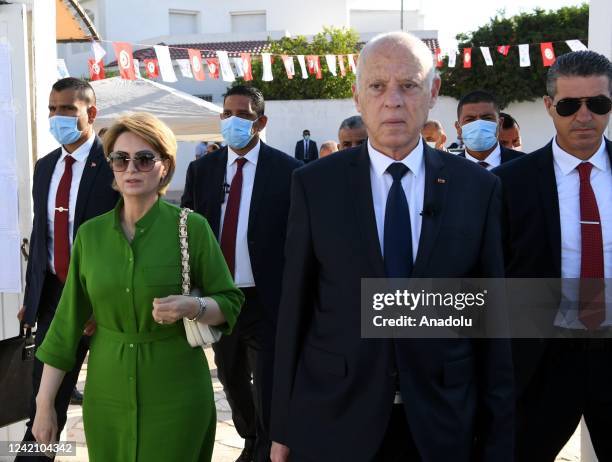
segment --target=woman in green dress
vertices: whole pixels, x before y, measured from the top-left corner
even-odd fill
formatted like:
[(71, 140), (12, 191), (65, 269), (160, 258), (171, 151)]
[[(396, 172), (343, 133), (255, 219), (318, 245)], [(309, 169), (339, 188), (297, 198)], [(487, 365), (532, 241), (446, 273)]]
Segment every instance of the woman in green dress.
[(152, 115), (142, 113), (121, 118), (105, 135), (104, 148), (115, 174), (115, 184), (123, 196), (114, 210), (89, 221), (80, 227), (73, 246), (69, 273), (56, 314), (45, 340), (35, 355), (45, 364), (39, 392), (36, 399), (37, 409), (33, 432), (38, 442), (47, 443), (57, 440), (57, 425), (53, 402), (64, 373), (72, 368), (77, 345), (85, 324), (93, 316), (98, 324), (90, 348), (83, 415), (90, 462), (210, 461), (214, 444), (216, 419), (211, 379), (206, 358), (201, 348), (192, 348), (187, 342), (182, 319), (186, 317), (202, 323), (216, 326), (228, 334), (236, 321), (243, 299), (242, 293), (235, 287), (218, 244), (206, 220), (195, 213), (189, 214), (187, 223), (192, 285), (205, 293), (203, 298), (175, 295), (181, 293), (181, 257), (178, 230), (180, 209), (161, 199), (175, 168), (176, 141), (172, 131)]

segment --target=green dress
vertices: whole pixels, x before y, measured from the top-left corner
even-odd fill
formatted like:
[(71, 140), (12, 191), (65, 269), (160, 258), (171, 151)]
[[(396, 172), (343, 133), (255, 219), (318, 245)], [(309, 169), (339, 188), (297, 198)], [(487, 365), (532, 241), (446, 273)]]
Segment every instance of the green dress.
[[(178, 230), (180, 209), (159, 199), (136, 225), (136, 233), (131, 244), (125, 237), (120, 224), (121, 200), (114, 210), (88, 221), (80, 227), (74, 243), (68, 277), (52, 324), (36, 355), (42, 362), (66, 371), (73, 367), (77, 345), (86, 322), (93, 313), (97, 322), (97, 329), (91, 340), (83, 407), (83, 416), (90, 462), (210, 461), (214, 444), (216, 417), (211, 379), (207, 361), (202, 349), (189, 347), (182, 322), (166, 325), (157, 324), (152, 317), (152, 298), (181, 294), (181, 263)], [(234, 325), (244, 299), (240, 290), (235, 287), (218, 244), (205, 218), (192, 212), (187, 221), (193, 286), (201, 288), (204, 294), (216, 300), (227, 321), (221, 328), (227, 335)]]

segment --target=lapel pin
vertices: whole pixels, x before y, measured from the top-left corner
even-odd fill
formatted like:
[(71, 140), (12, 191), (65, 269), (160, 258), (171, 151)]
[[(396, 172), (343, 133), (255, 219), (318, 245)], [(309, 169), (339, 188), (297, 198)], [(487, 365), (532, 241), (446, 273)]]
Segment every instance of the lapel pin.
[(444, 184), (446, 183), (446, 179), (442, 178), (438, 178), (437, 181), (438, 184)]
[(91, 162), (90, 166), (92, 167), (96, 167), (98, 165), (94, 162)]

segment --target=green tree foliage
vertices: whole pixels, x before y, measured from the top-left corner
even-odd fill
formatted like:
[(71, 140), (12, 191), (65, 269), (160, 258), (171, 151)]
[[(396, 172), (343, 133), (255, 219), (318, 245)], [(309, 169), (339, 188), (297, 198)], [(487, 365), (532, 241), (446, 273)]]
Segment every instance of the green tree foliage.
[[(308, 42), (305, 36), (285, 37), (279, 40), (270, 40), (271, 46), (270, 52), (273, 56), (273, 81), (265, 82), (261, 80), (263, 72), (261, 58), (257, 55), (253, 55), (252, 68), (253, 80), (246, 82), (239, 77), (233, 84), (255, 86), (262, 91), (266, 100), (332, 99), (351, 97), (351, 86), (355, 80), (354, 74), (350, 70), (345, 56), (344, 60), (347, 76), (342, 78), (338, 67), (336, 78), (330, 72), (324, 57), (325, 54), (345, 55), (358, 53), (358, 35), (353, 29), (326, 27), (323, 31), (314, 36), (312, 42)], [(296, 57), (294, 63), (296, 74), (292, 80), (288, 79), (281, 56), (282, 54), (291, 55), (319, 55), (323, 75), (323, 79), (316, 79), (315, 75), (309, 75), (307, 79), (302, 79), (300, 67)]]
[[(470, 33), (457, 35), (459, 49), (472, 47), (472, 69), (464, 69), (462, 54), (458, 55), (455, 68), (448, 68), (448, 58), (445, 58), (444, 66), (441, 70), (442, 82), (441, 94), (457, 98), (476, 89), (484, 89), (495, 93), (503, 106), (512, 102), (531, 101), (545, 95), (545, 78), (548, 68), (543, 67), (539, 43), (544, 42), (557, 42), (572, 39), (579, 39), (586, 44), (588, 39), (588, 3), (580, 6), (565, 7), (555, 11), (546, 11), (539, 9), (507, 18), (500, 12), (489, 23)], [(496, 51), (496, 45), (516, 45), (529, 42), (531, 67), (519, 68), (519, 52), (517, 46), (512, 46), (508, 55), (504, 56)], [(494, 65), (486, 66), (479, 46), (489, 46)], [(571, 51), (566, 43), (552, 43), (556, 56)]]

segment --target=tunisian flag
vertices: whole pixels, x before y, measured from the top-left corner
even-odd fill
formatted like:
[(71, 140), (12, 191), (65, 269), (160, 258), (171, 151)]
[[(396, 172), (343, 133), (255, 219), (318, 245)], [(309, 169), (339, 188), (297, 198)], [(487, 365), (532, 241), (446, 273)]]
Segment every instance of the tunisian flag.
[(544, 42), (540, 44), (543, 63), (543, 66), (546, 67), (551, 66), (555, 62), (556, 58), (554, 53), (553, 46), (551, 42)]
[(148, 78), (155, 78), (159, 77), (159, 65), (157, 60), (155, 59), (145, 59), (144, 62), (146, 74)]
[(252, 62), (251, 54), (249, 53), (241, 53), (242, 64), (244, 76), (243, 78), (245, 81), (249, 81), (253, 80), (252, 71), (251, 60)]
[(463, 60), (463, 67), (466, 68), (471, 68), (472, 66), (472, 48), (466, 48), (464, 49)]
[(113, 42), (113, 47), (115, 52), (116, 58), (120, 72), (120, 76), (124, 79), (135, 80), (135, 72), (134, 68), (133, 59), (132, 48), (130, 44), (125, 42)]
[(201, 81), (205, 80), (205, 74), (202, 61), (200, 50), (194, 49), (188, 49), (189, 59), (194, 77), (197, 80)]
[(435, 50), (436, 66), (437, 68), (441, 68), (443, 65), (443, 60), (442, 53), (440, 48), (436, 48)]
[(206, 61), (209, 71), (211, 78), (215, 79), (219, 79), (219, 71), (220, 71), (219, 67), (219, 62), (217, 58), (208, 58), (210, 59), (206, 59)]
[(308, 71), (308, 73), (312, 75), (315, 74), (317, 79), (322, 79), (322, 71), (320, 63), (320, 57), (317, 55), (306, 55), (306, 60)]
[(502, 46), (497, 46), (497, 51), (504, 56), (507, 56), (509, 52), (510, 46), (508, 45), (500, 45)]
[(90, 79), (93, 81), (105, 79), (105, 73), (104, 66), (102, 61), (96, 62), (95, 59), (88, 59), (88, 66), (90, 74)]

